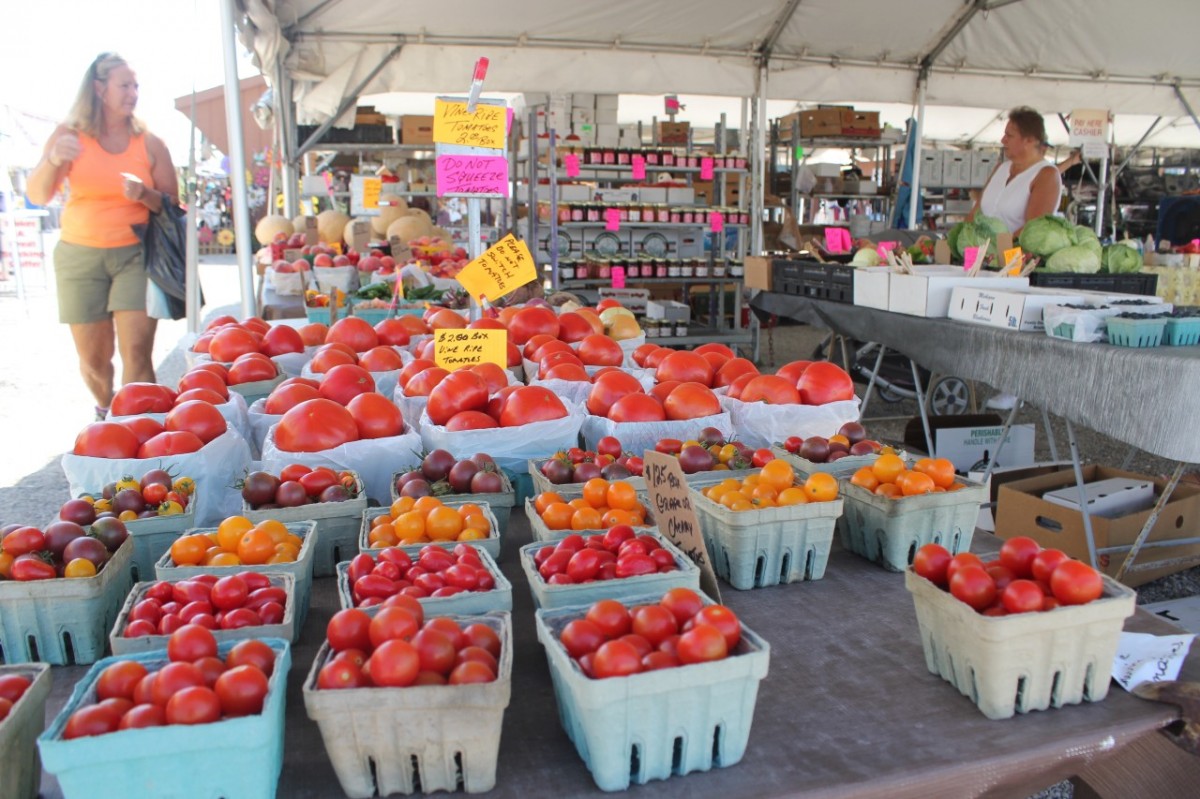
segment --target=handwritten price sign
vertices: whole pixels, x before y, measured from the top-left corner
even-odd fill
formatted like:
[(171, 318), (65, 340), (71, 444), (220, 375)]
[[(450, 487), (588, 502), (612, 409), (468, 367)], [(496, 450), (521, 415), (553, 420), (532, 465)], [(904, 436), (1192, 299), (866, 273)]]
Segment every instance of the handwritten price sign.
[(716, 576), (708, 555), (683, 471), (676, 458), (650, 450), (644, 452), (644, 475), (659, 531), (690, 557), (701, 570), (701, 589), (719, 602), (720, 594)]
[(480, 104), (473, 114), (467, 113), (466, 102), (455, 102), (436, 99), (435, 105), (433, 138), (435, 143), (501, 149), (505, 147), (507, 111), (504, 107)]
[(507, 331), (495, 329), (472, 330), (462, 329), (445, 329), (435, 331), (435, 364), (439, 367), (451, 371), (484, 363), (493, 363), (504, 369), (507, 365)]
[(458, 273), (457, 279), (470, 295), (476, 298), (485, 297), (492, 302), (537, 279), (537, 269), (533, 258), (526, 244), (509, 233), (478, 258), (471, 262)]

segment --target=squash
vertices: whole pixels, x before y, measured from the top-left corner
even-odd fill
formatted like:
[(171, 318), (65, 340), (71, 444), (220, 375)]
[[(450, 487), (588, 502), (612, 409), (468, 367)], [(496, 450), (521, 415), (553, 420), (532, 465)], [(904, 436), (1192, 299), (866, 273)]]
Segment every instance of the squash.
[[(407, 202), (402, 198), (389, 195), (380, 199), (379, 214), (371, 218), (372, 229), (375, 235), (383, 237), (391, 223), (403, 216), (407, 215), (408, 207)], [(385, 205), (385, 199), (389, 204)]]
[(292, 222), (282, 215), (266, 215), (255, 226), (255, 237), (262, 247), (271, 244), (277, 235), (282, 233), (286, 237), (290, 237), (293, 233), (293, 227)]
[(330, 244), (340, 243), (347, 224), (350, 220), (349, 216), (339, 211), (328, 209), (317, 215), (318, 237), (323, 243)]
[(427, 221), (419, 216), (403, 216), (391, 223), (386, 231), (386, 235), (389, 240), (394, 236), (406, 243), (418, 238), (429, 235), (429, 226)]

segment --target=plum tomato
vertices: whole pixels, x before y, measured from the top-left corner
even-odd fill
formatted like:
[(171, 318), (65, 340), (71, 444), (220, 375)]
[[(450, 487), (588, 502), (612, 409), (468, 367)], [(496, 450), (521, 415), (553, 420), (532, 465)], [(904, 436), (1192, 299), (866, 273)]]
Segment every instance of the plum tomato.
[(930, 543), (919, 548), (914, 557), (912, 565), (915, 573), (940, 587), (945, 588), (948, 583), (947, 569), (952, 556), (946, 548), (937, 543)]
[(1032, 538), (1025, 536), (1017, 536), (1004, 541), (1000, 548), (999, 562), (1013, 573), (1017, 579), (1027, 579), (1031, 577), (1033, 560), (1041, 550), (1040, 544)]
[(596, 602), (586, 612), (585, 619), (597, 627), (606, 639), (618, 638), (631, 631), (632, 625), (631, 614), (621, 602), (611, 599), (604, 599)]
[(1037, 612), (1042, 610), (1045, 598), (1040, 587), (1033, 581), (1025, 579), (1018, 579), (1010, 581), (1002, 590), (1000, 597), (1004, 607), (1008, 613), (1016, 613)]
[(1053, 572), (1062, 564), (1069, 560), (1069, 556), (1060, 550), (1049, 548), (1040, 551), (1034, 558), (1031, 564), (1032, 579), (1049, 584)]
[(1050, 578), (1050, 585), (1054, 598), (1062, 605), (1079, 605), (1088, 603), (1100, 597), (1103, 591), (1103, 582), (1099, 573), (1089, 565), (1073, 559), (1062, 563), (1055, 568)]
[(968, 564), (956, 570), (950, 580), (950, 591), (953, 596), (978, 611), (982, 611), (993, 603), (998, 593), (993, 579), (982, 566)]

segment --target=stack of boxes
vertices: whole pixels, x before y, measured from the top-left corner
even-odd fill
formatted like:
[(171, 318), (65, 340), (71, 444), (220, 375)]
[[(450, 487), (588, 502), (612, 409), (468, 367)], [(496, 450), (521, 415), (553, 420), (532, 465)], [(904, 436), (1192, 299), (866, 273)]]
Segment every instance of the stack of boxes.
[[(622, 139), (624, 134), (617, 122), (618, 95), (601, 95), (586, 93), (564, 94), (546, 94), (525, 93), (526, 106), (539, 106), (537, 113), (537, 135), (543, 134), (553, 128), (561, 139), (571, 134), (578, 138), (574, 143), (580, 146), (635, 146)], [(636, 126), (632, 126), (633, 130), (636, 136)]]
[(984, 186), (993, 170), (999, 162), (999, 152), (990, 150), (958, 151), (925, 149), (921, 151), (920, 168), (920, 182), (922, 187), (967, 188), (979, 188)]

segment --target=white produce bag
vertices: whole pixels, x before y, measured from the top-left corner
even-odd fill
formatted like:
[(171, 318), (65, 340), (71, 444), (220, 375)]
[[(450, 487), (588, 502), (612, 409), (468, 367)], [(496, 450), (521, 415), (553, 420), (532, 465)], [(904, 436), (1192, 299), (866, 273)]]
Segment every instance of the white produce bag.
[(350, 470), (356, 472), (363, 481), (368, 496), (386, 507), (391, 501), (391, 479), (393, 474), (408, 471), (421, 462), (422, 438), (406, 423), (404, 433), (398, 436), (354, 441), (331, 449), (315, 452), (289, 452), (279, 449), (275, 443), (275, 425), (269, 430), (262, 447), (262, 469), (277, 474), (288, 464), (299, 463), (311, 467), (328, 466), (337, 470)]
[(317, 347), (305, 347), (304, 352), (294, 353), (287, 353), (270, 357), (284, 372), (287, 377), (301, 376), (303, 369), (314, 357)]
[(320, 292), (328, 294), (335, 288), (347, 293), (357, 290), (358, 286), (358, 271), (354, 266), (318, 267), (314, 266), (312, 271), (314, 280)]
[(785, 440), (792, 435), (806, 438), (817, 436), (827, 437), (836, 433), (844, 423), (860, 420), (860, 403), (857, 397), (851, 400), (833, 402), (818, 406), (797, 404), (773, 405), (761, 402), (748, 403), (719, 394), (720, 405), (728, 411), (739, 438), (752, 448), (764, 448)]
[(585, 405), (593, 384), (587, 381), (577, 381), (557, 379), (541, 380), (534, 378), (529, 381), (529, 386), (541, 386), (547, 389), (564, 400), (568, 400), (579, 405)]
[[(244, 397), (235, 391), (230, 390), (228, 401), (214, 406), (222, 415), (226, 422), (234, 427), (243, 438), (249, 440), (250, 436), (250, 430), (247, 405)], [(120, 421), (133, 418), (144, 417), (152, 418), (160, 423), (165, 423), (167, 413), (149, 413), (120, 416), (114, 416), (110, 411), (107, 417), (109, 421)]]
[(274, 292), (281, 296), (299, 296), (303, 294), (305, 283), (305, 279), (301, 272), (278, 272), (268, 266), (267, 273), (269, 281)]
[(126, 475), (139, 476), (152, 469), (163, 468), (176, 477), (189, 476), (197, 485), (195, 520), (196, 526), (215, 526), (229, 516), (240, 514), (242, 506), (241, 492), (233, 486), (248, 470), (251, 458), (249, 445), (232, 425), (225, 433), (207, 444), (197, 452), (159, 458), (135, 459), (111, 459), (82, 456), (67, 453), (62, 456), (62, 467), (68, 480), (71, 496), (77, 496)]
[(645, 449), (652, 449), (661, 438), (685, 440), (695, 438), (701, 429), (708, 427), (716, 428), (727, 438), (732, 435), (734, 428), (729, 412), (722, 412), (714, 415), (679, 421), (629, 422), (619, 423), (603, 417), (587, 415), (582, 426), (582, 435), (586, 449), (594, 450), (597, 442), (605, 436), (614, 436), (621, 442), (623, 450), (639, 456)]
[(527, 471), (529, 460), (542, 459), (554, 453), (577, 445), (580, 427), (586, 415), (581, 407), (565, 398), (563, 403), (569, 414), (561, 419), (533, 423), (516, 427), (450, 432), (444, 426), (434, 425), (426, 412), (422, 414), (419, 424), (421, 439), (426, 450), (445, 449), (458, 458), (466, 458), (478, 453), (488, 453), (502, 468), (519, 472)]
[(248, 441), (251, 447), (252, 455), (256, 458), (261, 458), (263, 444), (270, 429), (282, 419), (282, 414), (270, 414), (265, 411), (265, 398), (257, 400), (248, 407), (247, 412), (249, 431)]
[(423, 414), (429, 398), (425, 396), (408, 397), (404, 392), (403, 388), (398, 385), (394, 389), (392, 396), (393, 402), (400, 410), (405, 422), (419, 431)]

